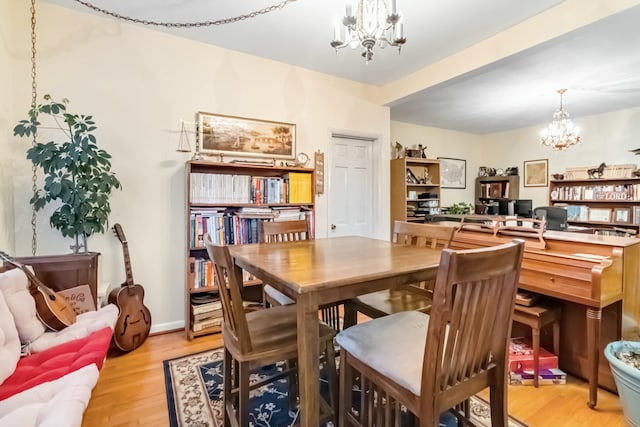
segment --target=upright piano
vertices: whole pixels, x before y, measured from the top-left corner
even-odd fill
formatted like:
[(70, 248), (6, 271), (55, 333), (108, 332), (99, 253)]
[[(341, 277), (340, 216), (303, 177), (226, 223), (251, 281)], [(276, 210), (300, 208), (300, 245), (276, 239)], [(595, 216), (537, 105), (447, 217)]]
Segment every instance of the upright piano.
[(464, 225), (464, 219), (453, 237), (452, 248), (477, 248), (503, 243), (517, 237), (526, 240), (519, 287), (564, 302), (560, 333), (560, 368), (589, 382), (589, 395), (588, 404), (592, 409), (596, 406), (598, 385), (615, 392), (615, 384), (606, 360), (602, 355), (607, 343), (621, 339), (640, 340), (640, 238), (607, 236), (555, 231), (532, 231), (517, 226), (511, 227), (495, 222), (484, 225)]

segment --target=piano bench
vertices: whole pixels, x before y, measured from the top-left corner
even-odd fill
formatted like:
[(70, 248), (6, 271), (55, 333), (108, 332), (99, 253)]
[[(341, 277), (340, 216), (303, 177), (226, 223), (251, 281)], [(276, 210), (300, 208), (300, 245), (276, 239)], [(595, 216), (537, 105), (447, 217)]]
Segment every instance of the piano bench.
[(538, 387), (539, 362), (540, 344), (540, 330), (545, 326), (549, 324), (553, 324), (553, 353), (559, 357), (560, 322), (561, 314), (561, 305), (547, 302), (542, 302), (529, 306), (515, 304), (513, 321), (531, 327), (532, 331), (532, 338), (534, 365), (534, 386)]

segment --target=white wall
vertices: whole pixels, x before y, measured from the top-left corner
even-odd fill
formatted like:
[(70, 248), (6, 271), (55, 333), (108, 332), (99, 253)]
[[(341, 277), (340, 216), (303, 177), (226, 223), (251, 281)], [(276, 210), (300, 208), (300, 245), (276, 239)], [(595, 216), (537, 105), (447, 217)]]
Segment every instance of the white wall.
[[(0, 153), (9, 153), (11, 140), (13, 111), (12, 96), (12, 53), (11, 49), (13, 45), (12, 26), (13, 10), (16, 3), (9, 0), (0, 0), (0, 8), (3, 12), (0, 16), (0, 134)], [(14, 252), (14, 223), (12, 178), (10, 162), (11, 156), (5, 154), (0, 157), (0, 249), (10, 253)]]
[(421, 144), (428, 147), (426, 153), (428, 158), (446, 157), (462, 159), (466, 160), (466, 189), (441, 189), (441, 206), (449, 206), (455, 203), (464, 202), (474, 204), (475, 196), (475, 179), (479, 166), (485, 165), (482, 142), (483, 138), (476, 135), (450, 130), (415, 125), (403, 122), (391, 121), (391, 142), (397, 141), (405, 147), (412, 147)]
[[(317, 150), (326, 151), (332, 129), (355, 134), (379, 135), (384, 149), (375, 167), (380, 177), (379, 195), (388, 190), (389, 109), (363, 100), (364, 86), (284, 64), (245, 55), (105, 18), (70, 10), (46, 3), (38, 3), (39, 79), (40, 93), (70, 99), (69, 111), (93, 115), (97, 123), (98, 144), (113, 155), (113, 169), (125, 188), (112, 194), (110, 222), (122, 224), (129, 243), (134, 279), (146, 288), (145, 302), (152, 312), (154, 323), (153, 331), (181, 327), (184, 319), (185, 210), (184, 163), (191, 156), (176, 152), (179, 138), (180, 119), (193, 120), (196, 112), (200, 111), (294, 123), (297, 127), (298, 150), (311, 154)], [(21, 151), (15, 155), (15, 185), (16, 251), (24, 255), (30, 251), (29, 210), (30, 167)], [(115, 286), (124, 280), (121, 245), (114, 236), (109, 234), (89, 238), (89, 250), (100, 251), (100, 281)], [(20, 93), (12, 123), (22, 117), (28, 108), (29, 48), (23, 44), (18, 51), (19, 59), (15, 65), (14, 85)], [(63, 240), (58, 232), (49, 228), (47, 215), (39, 216), (39, 254), (69, 252), (70, 239)], [(380, 236), (388, 236), (389, 208), (387, 197), (380, 197), (376, 227)], [(326, 195), (317, 198), (317, 236), (326, 236), (327, 222)], [(20, 16), (17, 21), (28, 26), (28, 17)]]
[(485, 152), (486, 166), (501, 167), (518, 166), (520, 174), (520, 198), (533, 200), (533, 207), (548, 205), (548, 187), (524, 187), (523, 170), (523, 160), (549, 159), (549, 174), (564, 173), (566, 167), (594, 167), (603, 162), (610, 164), (638, 164), (640, 158), (629, 151), (640, 147), (638, 136), (640, 132), (640, 107), (603, 114), (572, 119), (575, 125), (580, 127), (581, 144), (562, 152), (557, 152), (540, 144), (540, 132), (548, 123), (542, 123), (537, 126), (484, 136), (483, 145)]

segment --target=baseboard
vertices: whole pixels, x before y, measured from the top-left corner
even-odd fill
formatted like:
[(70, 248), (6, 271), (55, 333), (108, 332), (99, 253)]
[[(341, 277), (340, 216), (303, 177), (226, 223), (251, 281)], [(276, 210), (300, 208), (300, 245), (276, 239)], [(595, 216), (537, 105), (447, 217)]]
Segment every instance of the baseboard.
[(183, 321), (173, 321), (175, 322), (170, 322), (158, 324), (152, 324), (150, 331), (151, 335), (164, 333), (171, 332), (179, 330), (184, 330), (185, 322)]

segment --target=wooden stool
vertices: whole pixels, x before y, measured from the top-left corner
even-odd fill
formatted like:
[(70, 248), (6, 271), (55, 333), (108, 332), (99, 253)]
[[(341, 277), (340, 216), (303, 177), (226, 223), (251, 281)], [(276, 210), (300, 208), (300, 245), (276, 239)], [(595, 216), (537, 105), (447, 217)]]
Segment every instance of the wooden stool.
[(540, 329), (553, 322), (553, 352), (559, 357), (559, 335), (561, 311), (561, 306), (556, 304), (546, 303), (539, 303), (531, 306), (515, 305), (513, 321), (529, 326), (532, 330), (532, 337), (534, 365), (534, 386), (538, 387), (540, 340)]

